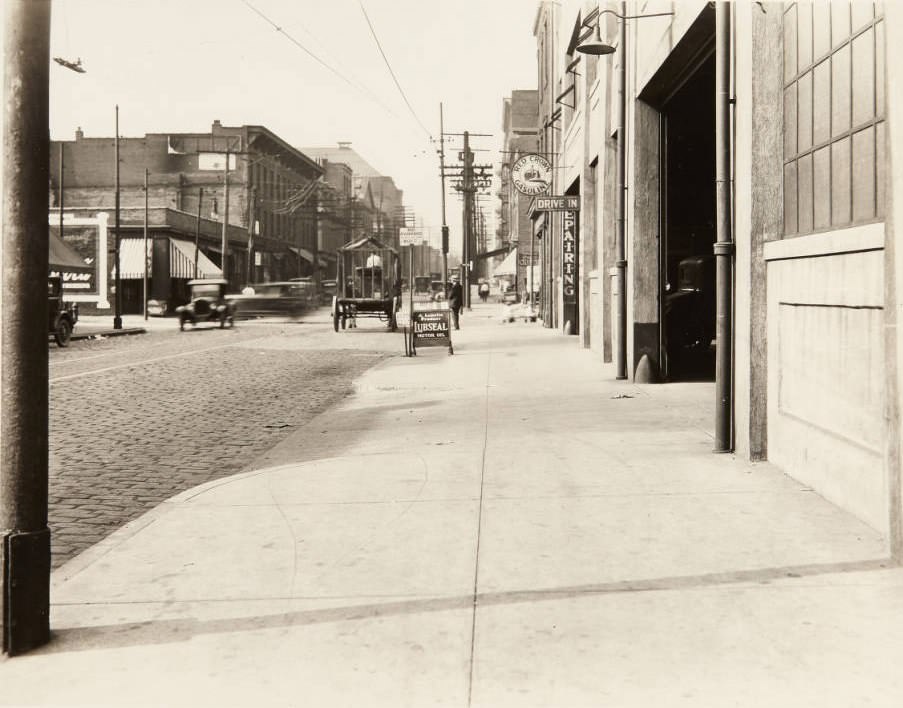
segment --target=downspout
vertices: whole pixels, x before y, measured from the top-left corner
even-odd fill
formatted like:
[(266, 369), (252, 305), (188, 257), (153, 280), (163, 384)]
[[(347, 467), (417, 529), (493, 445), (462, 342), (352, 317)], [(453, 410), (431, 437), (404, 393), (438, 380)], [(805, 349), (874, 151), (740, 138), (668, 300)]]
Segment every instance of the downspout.
[(729, 452), (733, 450), (732, 319), (733, 285), (732, 281), (734, 246), (732, 231), (731, 137), (730, 54), (730, 2), (721, 1), (715, 4), (715, 137), (716, 159), (716, 213), (717, 235), (714, 250), (716, 261), (716, 362), (715, 375), (716, 403), (714, 452)]
[[(627, 85), (627, 19), (620, 19), (620, 88), (617, 133), (617, 155), (616, 178), (617, 188), (616, 211), (616, 288), (618, 297), (616, 315), (617, 348), (616, 359), (616, 379), (622, 380), (627, 378), (627, 327), (626, 256), (626, 123)], [(622, 15), (627, 16), (627, 5), (626, 0), (621, 5)]]

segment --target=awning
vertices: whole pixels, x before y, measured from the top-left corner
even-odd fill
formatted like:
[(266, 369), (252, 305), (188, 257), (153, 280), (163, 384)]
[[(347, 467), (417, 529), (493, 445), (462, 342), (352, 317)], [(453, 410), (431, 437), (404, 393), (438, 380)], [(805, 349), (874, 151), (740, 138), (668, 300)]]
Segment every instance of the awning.
[(195, 245), (190, 242), (170, 238), (170, 276), (177, 278), (222, 278), (223, 274), (221, 269), (206, 256), (203, 252), (198, 249), (197, 256), (197, 276), (195, 276)]
[(512, 276), (516, 275), (517, 269), (517, 250), (515, 247), (508, 255), (493, 271), (493, 277), (499, 277)]
[[(125, 238), (120, 240), (120, 279), (138, 279), (143, 278), (145, 273), (144, 238)], [(169, 241), (170, 271), (170, 277), (177, 278), (191, 279), (195, 277), (195, 247), (193, 243), (176, 239), (170, 237)], [(198, 250), (198, 259), (197, 278), (222, 278), (222, 271), (202, 252)], [(147, 243), (147, 249), (148, 266), (150, 266), (150, 256), (153, 240), (149, 239)]]
[[(313, 253), (309, 250), (302, 247), (296, 247), (288, 246), (289, 250), (295, 254), (301, 257), (309, 263), (313, 264), (314, 260)], [(321, 255), (318, 255), (318, 262), (321, 267), (327, 267), (327, 260)]]
[(67, 244), (57, 235), (51, 231), (48, 231), (49, 237), (49, 265), (51, 271), (82, 272), (93, 272), (93, 266), (86, 264), (81, 256), (71, 247)]

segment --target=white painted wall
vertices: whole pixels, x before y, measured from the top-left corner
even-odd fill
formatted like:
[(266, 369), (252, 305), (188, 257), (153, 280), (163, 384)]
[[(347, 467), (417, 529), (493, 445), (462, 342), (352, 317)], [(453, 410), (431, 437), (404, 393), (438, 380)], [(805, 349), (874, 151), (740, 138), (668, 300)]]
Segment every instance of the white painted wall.
[(884, 367), (883, 324), (884, 284), (884, 227), (881, 223), (768, 243), (764, 249), (768, 267), (768, 423), (769, 459), (794, 477), (883, 533), (887, 533), (887, 482), (884, 466)]

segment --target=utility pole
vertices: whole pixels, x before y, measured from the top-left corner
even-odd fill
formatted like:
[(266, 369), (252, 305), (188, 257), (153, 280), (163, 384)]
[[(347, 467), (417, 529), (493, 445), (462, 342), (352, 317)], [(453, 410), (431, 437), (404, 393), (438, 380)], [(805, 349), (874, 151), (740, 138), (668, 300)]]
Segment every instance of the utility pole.
[(229, 209), (229, 173), (230, 153), (228, 149), (225, 154), (224, 179), (224, 217), (222, 229), (221, 244), (222, 255), (221, 256), (221, 267), (223, 276), (228, 282), (228, 231)]
[(196, 224), (194, 260), (194, 279), (198, 278), (199, 241), (201, 218), (201, 213), (203, 192), (203, 188), (199, 188), (198, 193), (198, 202)]
[(115, 274), (114, 281), (115, 294), (114, 299), (114, 316), (113, 329), (122, 329), (122, 317), (120, 251), (120, 167), (119, 140), (119, 109), (117, 104), (115, 110), (115, 220), (114, 255)]
[(254, 276), (255, 272), (254, 256), (253, 252), (254, 246), (254, 239), (256, 227), (256, 186), (252, 186), (250, 190), (248, 229), (247, 263), (246, 284), (249, 285), (257, 280)]
[(64, 142), (60, 140), (59, 145), (60, 149), (59, 158), (59, 197), (58, 201), (59, 209), (59, 235), (61, 240), (63, 240), (64, 234), (64, 149)]
[(3, 42), (5, 98), (3, 127), (2, 232), (3, 259), (0, 322), (0, 385), (4, 409), (0, 422), (0, 630), (4, 654), (21, 654), (49, 641), (50, 569), (50, 531), (48, 527), (48, 412), (49, 400), (47, 335), (48, 302), (45, 284), (49, 268), (47, 189), (50, 177), (49, 124), (50, 0), (5, 0), (3, 4)]
[(469, 132), (464, 130), (463, 139), (463, 185), (462, 189), (464, 201), (463, 216), (463, 256), (464, 266), (463, 283), (465, 295), (465, 305), (467, 309), (471, 310), (470, 277), (471, 242), (473, 221), (473, 191), (472, 182), (473, 154), (470, 150), (469, 143)]
[[(441, 240), (442, 258), (442, 284), (443, 289), (447, 289), (448, 277), (448, 262), (447, 264), (449, 245), (449, 229), (446, 220), (446, 195), (445, 172), (445, 159), (444, 144), (445, 136), (444, 132), (443, 105), (440, 101), (440, 166), (441, 188), (442, 224), (441, 230), (442, 242)], [(413, 287), (412, 281), (409, 287)]]
[(145, 167), (144, 182), (144, 223), (143, 227), (144, 247), (144, 262), (143, 285), (143, 310), (144, 320), (148, 319), (147, 303), (148, 297), (148, 205), (149, 201), (148, 196), (148, 169)]
[(319, 264), (320, 221), (319, 206), (319, 191), (316, 187), (312, 195), (313, 199), (313, 241), (312, 245), (313, 265), (313, 280), (315, 287), (315, 292), (319, 292), (320, 277)]

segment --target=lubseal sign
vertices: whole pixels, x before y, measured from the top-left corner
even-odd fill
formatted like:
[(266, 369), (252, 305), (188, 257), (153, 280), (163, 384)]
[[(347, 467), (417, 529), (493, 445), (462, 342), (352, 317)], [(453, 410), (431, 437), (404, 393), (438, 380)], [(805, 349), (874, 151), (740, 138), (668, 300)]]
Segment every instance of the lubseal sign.
[(413, 337), (412, 342), (414, 354), (418, 347), (435, 346), (443, 346), (448, 347), (449, 353), (453, 353), (451, 338), (451, 312), (448, 308), (439, 310), (415, 310), (412, 314), (412, 325)]
[(552, 168), (548, 160), (537, 154), (528, 154), (519, 158), (512, 167), (511, 178), (517, 190), (521, 193), (529, 196), (533, 196), (547, 192), (551, 186), (552, 176)]

